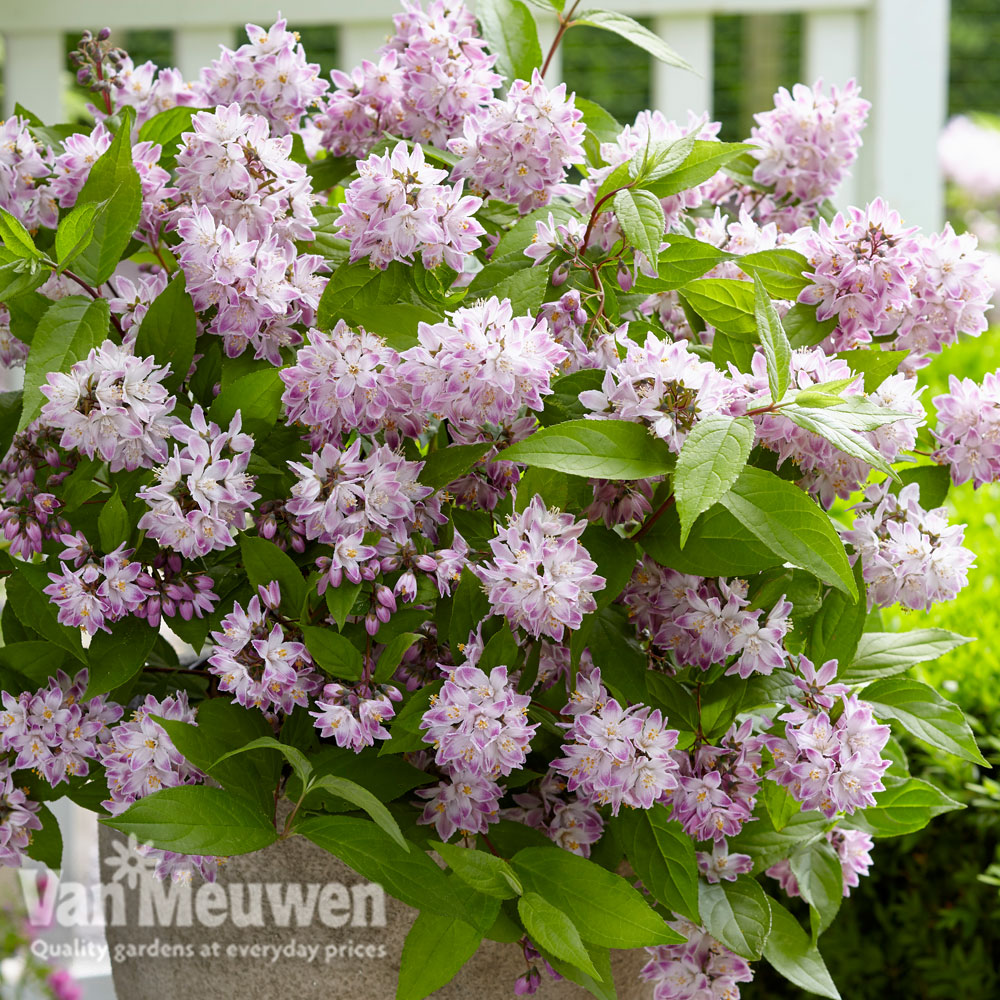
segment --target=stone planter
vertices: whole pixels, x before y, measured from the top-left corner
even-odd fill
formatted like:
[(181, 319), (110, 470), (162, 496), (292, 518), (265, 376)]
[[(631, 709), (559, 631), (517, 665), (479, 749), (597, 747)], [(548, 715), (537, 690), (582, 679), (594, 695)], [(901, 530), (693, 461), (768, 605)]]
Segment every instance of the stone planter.
[[(107, 894), (105, 901), (106, 930), (118, 1000), (184, 1000), (190, 998), (257, 1000), (394, 1000), (402, 946), (417, 911), (395, 899), (304, 838), (297, 837), (253, 854), (233, 858), (222, 868), (215, 886), (163, 884), (147, 877), (112, 881), (117, 852), (112, 843), (126, 846), (122, 836), (102, 826), (100, 836)], [(486, 941), (453, 981), (432, 995), (441, 1000), (508, 1000), (514, 996), (514, 981), (526, 968), (517, 945)], [(646, 954), (642, 950), (612, 954), (619, 1000), (650, 1000), (652, 988), (637, 978)], [(591, 994), (574, 984), (543, 978), (538, 1000), (582, 1000)]]

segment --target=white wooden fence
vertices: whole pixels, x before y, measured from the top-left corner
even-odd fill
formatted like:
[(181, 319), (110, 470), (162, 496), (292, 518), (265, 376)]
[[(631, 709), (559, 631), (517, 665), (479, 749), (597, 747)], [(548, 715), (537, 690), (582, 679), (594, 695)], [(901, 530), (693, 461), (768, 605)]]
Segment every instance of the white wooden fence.
[[(592, 4), (586, 0), (582, 6), (599, 6), (653, 19), (655, 30), (699, 71), (694, 74), (655, 64), (651, 84), (654, 106), (670, 117), (685, 117), (687, 110), (712, 110), (713, 15), (800, 12), (804, 15), (803, 78), (810, 83), (819, 77), (838, 85), (855, 76), (874, 107), (855, 174), (838, 200), (855, 203), (882, 194), (911, 222), (936, 229), (943, 215), (942, 184), (934, 148), (946, 111), (949, 0), (597, 0)], [(291, 25), (339, 24), (341, 31), (341, 64), (347, 69), (373, 53), (391, 30), (391, 17), (400, 7), (395, 0), (175, 0), (0, 0), (0, 29), (5, 41), (5, 112), (18, 100), (48, 122), (61, 118), (65, 76), (62, 33), (107, 25), (115, 29), (169, 29), (174, 35), (174, 63), (192, 77), (218, 53), (219, 43), (231, 40), (233, 27), (247, 21), (269, 25), (279, 6)], [(535, 9), (544, 43), (555, 31), (555, 20)], [(549, 71), (550, 80), (559, 78), (560, 66), (556, 59)]]

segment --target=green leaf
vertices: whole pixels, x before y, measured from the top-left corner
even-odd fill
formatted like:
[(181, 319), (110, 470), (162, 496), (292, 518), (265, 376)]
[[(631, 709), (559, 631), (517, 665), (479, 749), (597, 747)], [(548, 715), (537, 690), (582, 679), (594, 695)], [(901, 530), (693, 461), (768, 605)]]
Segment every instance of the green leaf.
[(483, 936), (468, 924), (459, 919), (430, 912), (421, 912), (412, 925), (403, 944), (396, 996), (396, 1000), (422, 1000), (450, 982), (462, 967), (476, 953)]
[(215, 763), (231, 750), (241, 749), (270, 730), (270, 726), (258, 710), (249, 710), (228, 699), (217, 698), (203, 701), (198, 705), (195, 724), (161, 718), (155, 719), (169, 736), (178, 751), (195, 766), (208, 774), (229, 791), (243, 796), (255, 804), (256, 808), (265, 812), (274, 808), (274, 793), (281, 776), (281, 764), (276, 756), (263, 750), (248, 751), (236, 759)]
[(131, 526), (128, 515), (122, 502), (117, 487), (114, 492), (103, 505), (98, 520), (98, 529), (101, 547), (105, 554), (109, 554), (128, 540), (131, 530)]
[(377, 683), (385, 683), (391, 679), (407, 650), (423, 637), (417, 633), (404, 632), (389, 640), (379, 657), (373, 679)]
[(628, 16), (617, 12), (597, 9), (584, 11), (574, 16), (570, 23), (587, 25), (609, 31), (631, 42), (665, 64), (693, 71), (689, 63), (680, 56), (661, 38)]
[(746, 875), (740, 875), (733, 881), (722, 881), (715, 884), (699, 883), (700, 912), (704, 925), (710, 934), (732, 951), (749, 960), (759, 959), (770, 931), (771, 917), (766, 896), (756, 880)]
[[(556, 225), (580, 218), (580, 213), (560, 202), (553, 203), (534, 210), (518, 220), (508, 231), (503, 234), (491, 259), (491, 263), (513, 255), (517, 259), (524, 255), (524, 250), (537, 240), (537, 230), (536, 223), (539, 221), (547, 223), (550, 213)], [(620, 133), (622, 126), (618, 126), (612, 139)], [(577, 98), (577, 108), (581, 108), (581, 100)]]
[(617, 420), (590, 420), (582, 419), (539, 429), (526, 439), (500, 452), (498, 457), (508, 461), (517, 461), (579, 476), (619, 480), (642, 479), (665, 474), (673, 468), (674, 458), (666, 443), (652, 436), (642, 424)]
[(56, 274), (62, 273), (90, 244), (94, 237), (94, 221), (97, 214), (107, 209), (109, 201), (99, 203), (93, 202), (76, 205), (59, 223), (55, 237), (54, 245), (57, 264)]
[(821, 322), (816, 319), (816, 306), (807, 306), (797, 302), (783, 317), (783, 326), (793, 348), (797, 348), (814, 346), (822, 342), (836, 328), (838, 320), (835, 316)]
[(5, 209), (0, 208), (0, 242), (17, 257), (26, 260), (40, 260), (43, 255), (36, 247), (34, 241), (28, 231), (18, 219)]
[(108, 203), (93, 217), (93, 238), (80, 252), (74, 263), (73, 271), (96, 288), (105, 282), (115, 270), (138, 225), (142, 203), (142, 192), (140, 178), (133, 164), (130, 137), (134, 112), (125, 108), (125, 119), (116, 132), (110, 146), (92, 167), (77, 200), (77, 205)]
[(281, 753), (292, 767), (294, 772), (302, 783), (307, 783), (312, 773), (312, 766), (304, 753), (295, 747), (282, 743), (270, 736), (263, 736), (253, 740), (245, 745), (229, 751), (212, 762), (210, 769), (214, 770), (225, 761), (238, 755), (256, 750), (269, 749), (276, 750)]
[(20, 416), (23, 394), (21, 390), (0, 392), (0, 455), (6, 455), (15, 434)]
[[(410, 844), (406, 851), (391, 837), (369, 820), (343, 815), (322, 815), (309, 817), (296, 824), (296, 832), (335, 856), (364, 877), (383, 886), (391, 895), (415, 908), (462, 919), (485, 932), (495, 919), (495, 912), (481, 911), (470, 905), (470, 900), (482, 895), (470, 892), (469, 896), (457, 893), (455, 888), (464, 884), (447, 878), (426, 853)], [(480, 927), (487, 915), (490, 920)]]
[(805, 257), (793, 250), (786, 248), (780, 248), (755, 252), (733, 258), (734, 262), (747, 274), (759, 280), (768, 294), (779, 299), (796, 299), (798, 295), (810, 282), (808, 278), (802, 276), (802, 272), (808, 269), (808, 263)]
[(535, 892), (527, 892), (518, 899), (518, 913), (531, 939), (547, 951), (579, 968), (598, 980), (602, 978), (592, 962), (578, 930), (573, 921), (566, 913)]
[(348, 680), (360, 680), (363, 670), (363, 662), (362, 653), (343, 635), (328, 628), (302, 625), (303, 638), (313, 660), (323, 671), (337, 678)]
[(510, 299), (513, 316), (536, 315), (542, 304), (549, 282), (549, 272), (545, 266), (531, 267), (530, 258), (525, 257), (523, 262), (516, 259), (506, 258), (488, 266), (481, 271), (469, 286), (469, 297), (489, 295), (502, 299)]
[(709, 324), (727, 333), (748, 336), (756, 333), (754, 288), (750, 283), (734, 279), (700, 278), (681, 287), (681, 294), (690, 307)]
[(922, 829), (935, 817), (946, 812), (964, 808), (962, 804), (952, 799), (937, 787), (921, 779), (886, 776), (882, 777), (885, 791), (876, 794), (876, 805), (854, 814), (845, 824), (865, 831), (874, 837), (888, 837), (904, 835)]
[(676, 943), (682, 940), (647, 904), (642, 897), (627, 881), (593, 862), (556, 847), (529, 847), (518, 852), (510, 861), (527, 892), (537, 893), (565, 912), (573, 914), (573, 921), (586, 941), (613, 948), (634, 948), (646, 945)]
[(359, 310), (366, 306), (392, 304), (396, 303), (409, 282), (404, 272), (408, 270), (402, 263), (394, 262), (384, 270), (372, 268), (366, 259), (355, 263), (343, 263), (331, 276), (318, 305), (316, 325), (320, 330), (331, 330), (344, 310)]
[(678, 289), (701, 276), (721, 262), (730, 259), (731, 255), (711, 245), (680, 234), (668, 233), (664, 237), (670, 244), (660, 252), (657, 277), (652, 279), (640, 273), (635, 286), (638, 291), (657, 292)]
[(791, 348), (773, 304), (759, 275), (754, 273), (754, 308), (758, 333), (765, 357), (769, 387), (773, 401), (777, 402), (783, 399), (788, 387), (791, 357)]
[(630, 863), (646, 889), (669, 910), (682, 914), (696, 923), (700, 923), (698, 886), (699, 873), (694, 846), (677, 821), (669, 819), (668, 811), (661, 805), (655, 805), (649, 810), (631, 810), (619, 816), (619, 821), (625, 820), (625, 831), (631, 833), (631, 839), (625, 844), (625, 851)]
[(777, 555), (784, 560), (809, 571), (822, 581), (857, 597), (857, 589), (844, 547), (829, 517), (801, 489), (765, 470), (747, 467), (721, 502), (727, 509)]
[(775, 553), (721, 504), (717, 504), (697, 518), (689, 533), (685, 546), (681, 549), (679, 516), (674, 506), (668, 508), (638, 543), (658, 563), (682, 572), (702, 576), (746, 576), (783, 563), (784, 559)]
[(242, 432), (262, 437), (273, 428), (281, 411), (281, 399), (285, 386), (280, 377), (279, 369), (267, 368), (241, 377), (222, 389), (209, 409), (209, 418), (225, 430), (237, 412), (242, 414)]
[(163, 148), (159, 164), (169, 169), (175, 159), (181, 134), (192, 129), (192, 118), (200, 110), (194, 107), (176, 106), (154, 115), (146, 120), (139, 129), (138, 142), (147, 141), (158, 144)]
[(111, 635), (100, 630), (93, 636), (89, 649), (90, 670), (88, 684), (85, 695), (88, 699), (111, 691), (127, 683), (142, 669), (157, 640), (158, 630), (152, 627), (143, 619), (129, 616), (112, 625)]
[(781, 831), (795, 815), (801, 812), (801, 804), (795, 800), (785, 787), (773, 781), (764, 781), (761, 786), (760, 794), (774, 831)]
[(63, 840), (58, 820), (47, 804), (43, 803), (37, 817), (43, 822), (40, 830), (30, 831), (30, 843), (26, 851), (28, 857), (47, 866), (51, 871), (58, 871), (62, 869), (63, 847)]
[(835, 1000), (840, 1000), (840, 995), (818, 950), (792, 914), (770, 897), (766, 897), (771, 911), (771, 931), (763, 950), (763, 956), (778, 972), (795, 985), (812, 993)]
[(826, 596), (812, 621), (808, 644), (809, 657), (815, 664), (822, 664), (828, 660), (835, 659), (839, 665), (849, 664), (853, 659), (867, 619), (868, 611), (862, 569), (862, 562), (859, 557), (854, 564), (854, 577), (859, 596), (855, 601), (841, 591), (831, 591)]
[(972, 732), (961, 709), (941, 697), (932, 687), (908, 677), (894, 676), (877, 680), (864, 689), (863, 696), (878, 717), (895, 719), (912, 735), (945, 752), (980, 765), (989, 766), (979, 750)]
[(327, 791), (346, 801), (367, 813), (376, 824), (383, 831), (405, 851), (410, 851), (410, 844), (405, 839), (396, 820), (385, 806), (365, 787), (351, 780), (332, 775), (324, 775), (313, 780), (311, 787)]
[(490, 612), (490, 606), (479, 580), (467, 566), (462, 571), (461, 579), (453, 594), (452, 614), (449, 629), (449, 643), (454, 657), (458, 657), (468, 640), (469, 635)]
[(501, 858), (482, 851), (436, 841), (432, 841), (430, 845), (455, 873), (460, 879), (483, 893), (502, 899), (514, 898), (523, 892), (523, 888), (515, 873), (508, 863)]
[(516, 0), (479, 0), (476, 6), (476, 13), (482, 36), (485, 40), (490, 53), (496, 56), (495, 71), (504, 77), (508, 88), (517, 80), (531, 81), (532, 69), (541, 67), (543, 58), (534, 19), (525, 4)]
[(325, 598), (327, 609), (335, 620), (339, 628), (343, 629), (346, 619), (352, 610), (362, 589), (361, 582), (353, 584), (345, 579), (340, 586), (335, 588), (328, 586), (325, 592)]
[[(891, 465), (878, 450), (856, 427), (858, 419), (841, 404), (821, 407), (806, 406), (796, 401), (781, 407), (781, 415), (797, 425), (822, 437), (839, 450), (863, 461), (894, 479), (899, 478)], [(887, 411), (885, 423), (905, 419), (918, 419), (912, 415), (897, 414)]]
[(798, 882), (801, 896), (811, 907), (810, 918), (814, 940), (828, 928), (838, 913), (843, 898), (843, 871), (838, 855), (830, 844), (822, 840), (792, 854), (790, 858), (791, 871)]
[(473, 466), (492, 446), (492, 441), (465, 445), (453, 445), (429, 453), (425, 459), (418, 478), (423, 484), (437, 490), (442, 489), (455, 480), (465, 475)]
[(911, 483), (917, 483), (921, 507), (929, 511), (943, 506), (951, 485), (950, 468), (946, 465), (924, 465), (897, 470), (900, 482), (898, 488), (894, 492)]
[[(584, 648), (589, 648), (595, 662), (602, 665), (602, 680), (618, 698), (631, 702), (643, 702), (647, 694), (645, 680), (649, 657), (636, 640), (634, 624), (629, 622), (626, 609), (621, 604), (610, 604), (585, 619), (586, 628), (582, 628), (573, 634), (571, 647), (576, 664)], [(625, 565), (634, 569), (635, 559)]]
[(618, 192), (613, 199), (613, 208), (626, 241), (646, 258), (653, 268), (658, 264), (659, 248), (665, 229), (665, 216), (659, 199), (648, 191), (637, 189), (625, 189)]
[(629, 162), (628, 169), (630, 177), (636, 181), (639, 188), (649, 188), (657, 181), (669, 175), (685, 161), (694, 148), (695, 139), (693, 135), (686, 135), (676, 139), (655, 139), (647, 133), (645, 145), (637, 150)]
[(880, 677), (902, 672), (918, 664), (939, 658), (954, 649), (975, 640), (943, 629), (919, 629), (902, 632), (867, 632), (860, 637), (854, 661), (848, 668), (842, 666), (838, 672), (838, 681), (853, 684), (874, 680)]
[(755, 439), (754, 423), (748, 418), (719, 415), (708, 415), (699, 420), (685, 439), (678, 457), (674, 477), (674, 494), (681, 526), (680, 543), (682, 548), (697, 517), (714, 505), (733, 484), (745, 466)]
[(197, 335), (197, 318), (192, 301), (185, 288), (185, 275), (180, 270), (151, 304), (140, 325), (135, 344), (135, 354), (140, 357), (153, 355), (159, 365), (170, 365), (171, 372), (163, 381), (163, 385), (171, 391), (176, 391), (187, 376), (194, 352)]
[(83, 664), (88, 664), (87, 656), (82, 647), (80, 630), (64, 626), (58, 622), (56, 608), (42, 590), (51, 583), (47, 576), (45, 564), (17, 564), (15, 571), (6, 581), (7, 602), (20, 623), (68, 652)]
[(240, 549), (244, 567), (253, 587), (266, 586), (274, 580), (280, 584), (282, 603), (294, 618), (298, 616), (307, 596), (307, 585), (300, 569), (285, 552), (272, 542), (261, 537), (242, 534), (240, 538)]
[(896, 372), (900, 363), (908, 356), (909, 352), (905, 350), (897, 351), (885, 351), (865, 349), (842, 351), (835, 356), (846, 362), (854, 373), (863, 375), (865, 393), (873, 393), (892, 374)]
[[(758, 874), (779, 861), (790, 856), (793, 852), (808, 843), (823, 837), (827, 824), (823, 815), (816, 811), (800, 812), (790, 817), (781, 829), (776, 829), (767, 815), (758, 815), (753, 823), (747, 823), (736, 837), (728, 839), (730, 852), (746, 853), (754, 860), (754, 873)], [(765, 785), (774, 783), (766, 780)]]
[(100, 820), (105, 824), (127, 835), (134, 834), (140, 842), (150, 842), (157, 847), (183, 854), (232, 856), (260, 850), (277, 841), (278, 834), (269, 818), (246, 799), (228, 791), (207, 786), (187, 785), (163, 789), (135, 802), (120, 816)]
[(693, 148), (679, 167), (664, 177), (649, 185), (649, 189), (659, 198), (664, 198), (696, 186), (711, 178), (724, 166), (740, 156), (752, 147), (744, 143), (725, 143), (716, 141), (696, 139), (693, 144)]
[(107, 336), (110, 319), (109, 307), (106, 300), (74, 295), (61, 299), (49, 306), (40, 319), (26, 364), (22, 410), (17, 431), (24, 430), (39, 414), (46, 400), (40, 391), (50, 372), (68, 372), (75, 363), (86, 358), (90, 350), (100, 345)]
[(419, 328), (422, 323), (434, 324), (441, 321), (441, 315), (426, 306), (407, 303), (398, 303), (391, 305), (367, 305), (359, 310), (341, 309), (340, 316), (350, 327), (359, 328), (382, 337), (392, 349), (400, 353), (417, 345)]

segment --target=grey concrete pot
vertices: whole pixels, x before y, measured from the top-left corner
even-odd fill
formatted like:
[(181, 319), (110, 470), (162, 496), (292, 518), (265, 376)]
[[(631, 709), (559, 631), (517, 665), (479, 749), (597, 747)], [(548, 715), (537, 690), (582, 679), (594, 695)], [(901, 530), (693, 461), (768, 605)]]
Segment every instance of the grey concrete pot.
[[(200, 882), (184, 887), (141, 878), (111, 883), (110, 867), (104, 870), (105, 882), (119, 887), (105, 899), (106, 930), (118, 1000), (285, 1000), (394, 1000), (403, 941), (417, 914), (304, 838), (296, 837), (256, 853), (229, 859), (212, 889)], [(486, 941), (453, 981), (432, 995), (437, 1000), (511, 1000), (515, 979), (526, 970), (519, 946)], [(639, 982), (638, 972), (647, 957), (643, 949), (612, 954), (619, 1000), (650, 1000), (652, 986)], [(544, 978), (537, 1000), (582, 1000), (591, 994), (574, 984)], [(102, 826), (100, 837), (103, 863), (117, 857), (114, 840), (124, 847), (124, 837)], [(316, 902), (311, 914), (286, 910), (292, 892)]]

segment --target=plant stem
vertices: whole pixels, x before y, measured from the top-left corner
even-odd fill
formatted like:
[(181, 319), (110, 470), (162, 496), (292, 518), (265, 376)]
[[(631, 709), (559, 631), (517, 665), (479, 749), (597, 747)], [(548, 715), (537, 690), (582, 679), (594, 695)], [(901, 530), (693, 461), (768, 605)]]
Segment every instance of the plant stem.
[(575, 0), (567, 15), (559, 14), (559, 27), (552, 44), (541, 68), (541, 75), (544, 77), (548, 69), (563, 36), (572, 23), (571, 19), (577, 7), (579, 6), (580, 0)]
[[(90, 285), (77, 275), (67, 269), (62, 272), (63, 275), (76, 283), (88, 293), (94, 300), (103, 299), (99, 291)], [(110, 317), (111, 321), (119, 335), (124, 337), (124, 331), (120, 324), (118, 317), (112, 313)]]
[(636, 541), (640, 539), (648, 533), (656, 522), (675, 501), (675, 497), (672, 493), (643, 523), (635, 534), (630, 536), (631, 540)]

